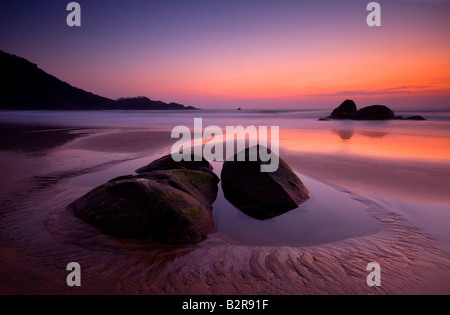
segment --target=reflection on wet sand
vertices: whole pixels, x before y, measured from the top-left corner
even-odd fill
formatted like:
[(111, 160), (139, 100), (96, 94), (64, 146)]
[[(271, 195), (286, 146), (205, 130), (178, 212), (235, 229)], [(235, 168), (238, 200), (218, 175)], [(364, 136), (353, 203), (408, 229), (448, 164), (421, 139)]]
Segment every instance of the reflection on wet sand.
[[(291, 149), (289, 163), (295, 171), (310, 170), (313, 176), (324, 172), (324, 178), (349, 176), (352, 185), (342, 185), (345, 192), (325, 187), (323, 183), (306, 182), (314, 196), (302, 209), (263, 226), (245, 217), (236, 218), (223, 199), (215, 203), (216, 229), (205, 242), (191, 246), (174, 247), (158, 244), (150, 239), (140, 240), (119, 240), (101, 233), (64, 210), (66, 205), (97, 185), (119, 175), (126, 174), (160, 156), (164, 146), (143, 146), (158, 137), (153, 133), (115, 131), (109, 135), (92, 135), (33, 158), (23, 153), (24, 164), (17, 165), (17, 152), (2, 152), (15, 158), (5, 159), (13, 175), (21, 171), (20, 186), (0, 199), (0, 293), (71, 294), (75, 293), (96, 294), (355, 294), (380, 294), (449, 293), (449, 249), (438, 239), (427, 236), (438, 226), (445, 230), (447, 203), (436, 208), (440, 222), (431, 221), (429, 232), (410, 224), (406, 216), (398, 214), (397, 205), (382, 197), (359, 195), (358, 186), (375, 177), (377, 188), (395, 181), (399, 169), (405, 172), (399, 180), (400, 184), (423, 184), (418, 191), (428, 193), (423, 187), (447, 195), (448, 167), (429, 169), (413, 163), (397, 163), (401, 166), (370, 164), (355, 155), (375, 152), (390, 157), (418, 156), (448, 158), (449, 143), (445, 138), (388, 134), (382, 138), (364, 136), (355, 128), (354, 135), (345, 142), (329, 130), (294, 130), (281, 133), (281, 146)], [(380, 288), (369, 288), (365, 281), (367, 275), (365, 267), (369, 261), (377, 261), (384, 267), (383, 276), (386, 280)], [(82, 286), (75, 291), (66, 285), (66, 265), (75, 260), (83, 269)], [(309, 163), (304, 162), (308, 152), (348, 152), (354, 154), (345, 165), (337, 159), (340, 154), (330, 154), (330, 160), (313, 153)], [(416, 194), (416, 190), (408, 190), (408, 200)], [(422, 215), (431, 217), (428, 211)], [(369, 225), (375, 230), (366, 230)]]
[[(338, 135), (341, 139), (345, 141), (349, 140), (355, 135), (355, 131), (352, 129), (332, 129), (332, 132)], [(389, 134), (385, 132), (371, 131), (357, 131), (358, 134), (361, 135), (372, 138), (382, 138)]]
[(26, 126), (4, 125), (0, 125), (1, 133), (8, 135), (0, 137), (0, 150), (5, 151), (24, 152), (28, 153), (46, 150), (58, 147), (75, 139), (83, 135), (76, 131), (79, 129), (73, 128), (61, 128), (53, 126), (52, 127), (40, 126)]
[[(289, 130), (285, 129), (280, 132), (280, 146), (285, 149), (298, 152), (321, 153), (341, 153), (352, 154), (383, 158), (415, 159), (436, 160), (442, 161), (450, 159), (450, 138), (446, 137), (397, 134), (376, 131), (351, 129), (313, 130)], [(335, 138), (337, 134), (340, 138)]]
[(354, 135), (354, 130), (344, 129), (332, 129), (333, 133), (337, 134), (342, 140), (346, 141), (351, 139)]
[(389, 134), (385, 132), (371, 131), (359, 131), (358, 133), (364, 136), (374, 138), (382, 138)]

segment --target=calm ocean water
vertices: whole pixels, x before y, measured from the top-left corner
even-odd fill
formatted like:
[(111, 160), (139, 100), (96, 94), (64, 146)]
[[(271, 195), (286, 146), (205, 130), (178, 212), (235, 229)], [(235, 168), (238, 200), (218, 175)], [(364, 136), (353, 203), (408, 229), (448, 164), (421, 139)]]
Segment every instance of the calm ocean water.
[(0, 112), (0, 123), (28, 125), (92, 128), (128, 128), (151, 129), (155, 128), (168, 130), (181, 125), (194, 129), (194, 118), (202, 118), (202, 127), (219, 126), (225, 132), (226, 126), (268, 126), (278, 126), (280, 130), (280, 143), (282, 147), (299, 152), (309, 152), (333, 154), (337, 153), (361, 155), (382, 158), (405, 158), (419, 160), (433, 160), (446, 161), (450, 160), (450, 110), (400, 110), (395, 113), (404, 117), (422, 115), (427, 121), (396, 120), (384, 121), (351, 121), (345, 120), (321, 121), (317, 119), (330, 115), (330, 110), (209, 110), (187, 111), (127, 111), (123, 110), (113, 111), (8, 111)]
[(317, 119), (330, 115), (330, 110), (304, 109), (306, 110), (210, 110), (188, 111), (134, 111), (119, 110), (109, 111), (6, 111), (0, 112), (0, 123), (50, 125), (91, 127), (132, 127), (145, 128), (149, 127), (172, 128), (179, 125), (193, 127), (193, 118), (203, 118), (203, 126), (216, 125), (223, 128), (228, 125), (257, 126), (276, 126), (287, 129), (323, 129), (332, 128), (379, 129), (388, 132), (404, 132), (424, 135), (430, 132), (434, 135), (439, 134), (450, 136), (450, 110), (396, 110), (396, 114), (406, 117), (414, 115), (422, 115), (428, 120), (424, 122), (410, 121), (373, 121), (369, 122), (353, 121), (335, 121), (321, 122)]

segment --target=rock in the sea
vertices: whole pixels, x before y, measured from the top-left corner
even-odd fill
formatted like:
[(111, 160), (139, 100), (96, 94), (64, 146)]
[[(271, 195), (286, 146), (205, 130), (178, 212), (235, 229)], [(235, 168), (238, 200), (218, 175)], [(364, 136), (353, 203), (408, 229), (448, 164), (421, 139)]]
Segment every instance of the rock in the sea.
[(286, 163), (281, 158), (278, 170), (271, 173), (265, 173), (261, 172), (260, 167), (263, 162), (258, 157), (258, 161), (249, 161), (249, 154), (250, 150), (259, 150), (257, 146), (245, 150), (245, 154), (246, 158), (244, 162), (237, 161), (237, 155), (235, 155), (233, 161), (228, 161), (224, 162), (221, 176), (223, 192), (226, 198), (234, 205), (243, 212), (250, 216), (260, 219), (266, 219), (275, 217), (294, 209), (310, 198), (309, 192), (302, 182)]
[[(325, 121), (329, 119), (340, 119), (363, 120), (389, 120), (391, 119), (401, 120), (405, 119), (401, 116), (396, 116), (392, 110), (388, 107), (383, 105), (374, 105), (370, 106), (357, 110), (356, 104), (351, 100), (346, 100), (338, 107), (334, 109), (331, 115), (326, 118), (320, 118), (319, 121)], [(413, 116), (406, 119), (413, 120), (426, 120), (421, 116)]]
[[(212, 171), (212, 167), (209, 163), (189, 164), (192, 168), (201, 168), (207, 171), (191, 169), (181, 166), (172, 160), (172, 168), (168, 169), (171, 163), (166, 156), (150, 164), (149, 172), (144, 172), (136, 176), (127, 176), (119, 177), (105, 184), (94, 189), (68, 206), (69, 210), (73, 211), (76, 216), (96, 227), (103, 233), (123, 238), (151, 237), (161, 242), (171, 244), (181, 244), (196, 243), (206, 239), (207, 235), (212, 231), (214, 224), (212, 213), (212, 204), (217, 196), (219, 178)], [(161, 165), (162, 169), (157, 169), (154, 165)]]
[(386, 106), (382, 105), (373, 105), (371, 106), (365, 107), (357, 111), (357, 112), (353, 117), (353, 119), (360, 120), (382, 120), (395, 119), (396, 116), (392, 110)]
[(426, 120), (423, 116), (415, 115), (417, 116), (413, 116), (406, 118), (409, 120), (413, 120), (422, 121)]
[(345, 100), (341, 105), (334, 109), (332, 113), (329, 117), (329, 118), (336, 119), (351, 119), (356, 112), (357, 112), (357, 108), (356, 105), (353, 100)]

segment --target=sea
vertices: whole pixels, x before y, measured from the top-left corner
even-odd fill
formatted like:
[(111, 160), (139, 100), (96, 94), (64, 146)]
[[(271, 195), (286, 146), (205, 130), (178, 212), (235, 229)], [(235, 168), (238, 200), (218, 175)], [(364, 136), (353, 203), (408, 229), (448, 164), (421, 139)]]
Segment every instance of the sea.
[(170, 130), (177, 126), (186, 126), (194, 130), (194, 118), (202, 118), (202, 127), (217, 126), (225, 132), (227, 126), (254, 126), (279, 127), (281, 144), (284, 148), (302, 152), (360, 154), (358, 155), (392, 158), (420, 159), (446, 161), (450, 159), (450, 109), (411, 109), (395, 110), (396, 115), (406, 117), (421, 115), (426, 121), (402, 120), (370, 121), (360, 121), (340, 120), (318, 121), (330, 114), (330, 110), (320, 109), (259, 110), (255, 109), (233, 110), (205, 109), (207, 110), (166, 111), (162, 110), (150, 111), (127, 110), (91, 111), (0, 111), (0, 124), (15, 125), (28, 125), (91, 128), (157, 129)]
[[(255, 125), (278, 126), (282, 128), (288, 128), (319, 129), (324, 127), (324, 123), (317, 120), (326, 117), (330, 114), (330, 110), (320, 109), (298, 109), (264, 110), (252, 109), (242, 110), (220, 109), (206, 109), (204, 110), (154, 110), (150, 111), (132, 110), (74, 111), (0, 111), (0, 123), (17, 123), (30, 124), (91, 127), (89, 126), (110, 127), (162, 127), (182, 125), (189, 126), (193, 124), (193, 118), (203, 118), (205, 125), (216, 125), (221, 127), (229, 125)], [(429, 122), (433, 122), (438, 128), (450, 129), (450, 109), (418, 109), (395, 110), (395, 114), (404, 117), (419, 115), (423, 116)], [(415, 122), (404, 120), (390, 120), (381, 125), (377, 122), (380, 128), (403, 126), (406, 128)], [(341, 125), (350, 121), (334, 121), (333, 125)], [(353, 126), (362, 125), (365, 122), (353, 122)], [(420, 126), (432, 127), (430, 123), (425, 123)], [(377, 125), (368, 123), (372, 128)]]

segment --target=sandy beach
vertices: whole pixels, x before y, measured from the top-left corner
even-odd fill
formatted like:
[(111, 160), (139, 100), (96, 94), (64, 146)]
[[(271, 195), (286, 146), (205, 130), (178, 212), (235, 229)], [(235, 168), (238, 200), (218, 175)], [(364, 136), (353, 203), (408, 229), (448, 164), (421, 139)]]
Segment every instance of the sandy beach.
[[(173, 141), (168, 130), (156, 129), (118, 129), (60, 128), (52, 127), (48, 133), (57, 133), (61, 141), (54, 146), (24, 152), (4, 143), (0, 155), (0, 175), (3, 180), (0, 197), (0, 243), (0, 294), (271, 294), (450, 294), (450, 241), (448, 234), (449, 215), (440, 210), (450, 202), (448, 194), (450, 171), (447, 165), (437, 162), (391, 161), (367, 157), (318, 153), (301, 153), (281, 145), (281, 156), (301, 177), (305, 176), (342, 196), (360, 204), (367, 216), (377, 224), (376, 232), (309, 246), (246, 244), (222, 228), (223, 218), (218, 227), (203, 243), (189, 246), (166, 246), (151, 240), (121, 240), (101, 234), (95, 229), (64, 211), (67, 204), (101, 183), (104, 177), (116, 175), (143, 165), (169, 152)], [(65, 266), (73, 260), (83, 265), (83, 285), (79, 288), (67, 288)], [(373, 288), (366, 286), (366, 265), (371, 262), (378, 262), (382, 268), (382, 286)], [(425, 209), (421, 215), (410, 203), (419, 207), (430, 207), (429, 218)], [(317, 195), (312, 198), (329, 198)]]

